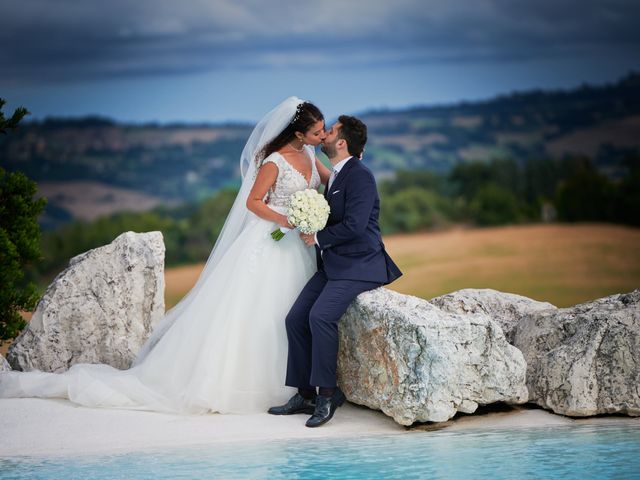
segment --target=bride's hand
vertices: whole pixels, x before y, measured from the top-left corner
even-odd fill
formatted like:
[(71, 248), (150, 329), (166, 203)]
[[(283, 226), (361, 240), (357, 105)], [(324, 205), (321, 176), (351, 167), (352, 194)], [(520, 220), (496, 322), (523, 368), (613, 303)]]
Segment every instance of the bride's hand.
[(288, 220), (287, 216), (285, 216), (283, 215), (281, 220), (280, 223), (281, 226), (286, 228), (293, 229), (295, 228), (295, 226), (291, 224)]

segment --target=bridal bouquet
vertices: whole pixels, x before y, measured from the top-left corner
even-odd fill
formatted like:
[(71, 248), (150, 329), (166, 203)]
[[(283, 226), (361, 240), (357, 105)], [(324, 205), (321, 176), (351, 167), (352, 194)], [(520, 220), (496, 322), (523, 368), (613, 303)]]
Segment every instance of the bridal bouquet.
[[(308, 189), (295, 192), (291, 195), (287, 212), (287, 217), (288, 221), (302, 232), (306, 234), (312, 234), (322, 229), (326, 224), (330, 211), (329, 206), (323, 195), (312, 189)], [(281, 227), (271, 233), (272, 238), (277, 241), (281, 240), (290, 229)]]

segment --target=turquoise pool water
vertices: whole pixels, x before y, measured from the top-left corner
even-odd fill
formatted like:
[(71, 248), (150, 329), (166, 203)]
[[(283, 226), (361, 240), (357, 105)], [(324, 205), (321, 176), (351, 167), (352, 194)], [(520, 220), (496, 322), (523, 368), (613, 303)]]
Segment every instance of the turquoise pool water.
[(164, 450), (103, 456), (87, 456), (75, 458), (0, 458), (0, 479), (185, 479), (198, 478), (245, 479), (346, 479), (379, 478), (471, 479), (475, 478), (510, 479), (640, 479), (640, 426), (614, 426), (600, 425), (506, 430), (411, 432), (401, 435), (315, 440), (299, 440), (203, 446), (195, 448)]

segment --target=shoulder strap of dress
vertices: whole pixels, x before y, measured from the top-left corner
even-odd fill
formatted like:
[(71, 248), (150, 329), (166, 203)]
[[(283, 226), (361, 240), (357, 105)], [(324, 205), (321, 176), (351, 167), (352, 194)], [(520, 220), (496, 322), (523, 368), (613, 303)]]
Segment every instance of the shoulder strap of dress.
[(280, 167), (282, 159), (282, 156), (278, 152), (274, 152), (264, 159), (263, 164), (268, 163), (268, 162), (276, 164), (276, 166)]

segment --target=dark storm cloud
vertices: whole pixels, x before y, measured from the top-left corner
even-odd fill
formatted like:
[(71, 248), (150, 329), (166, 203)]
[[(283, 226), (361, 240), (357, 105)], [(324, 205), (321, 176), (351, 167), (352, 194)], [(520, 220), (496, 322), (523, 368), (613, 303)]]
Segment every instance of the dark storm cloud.
[(199, 72), (230, 68), (257, 68), (323, 66), (329, 67), (440, 62), (500, 61), (590, 54), (594, 50), (615, 52), (632, 57), (640, 50), (640, 29), (635, 28), (640, 17), (640, 1), (491, 0), (474, 2), (400, 0), (393, 1), (327, 0), (311, 4), (289, 0), (192, 0), (179, 2), (164, 0), (113, 0), (109, 2), (94, 0), (0, 0), (0, 40), (4, 47), (0, 51), (0, 67), (2, 82), (30, 83)]

